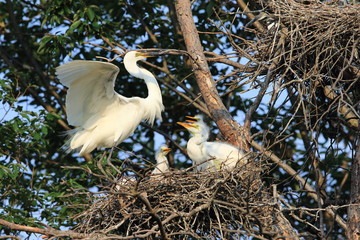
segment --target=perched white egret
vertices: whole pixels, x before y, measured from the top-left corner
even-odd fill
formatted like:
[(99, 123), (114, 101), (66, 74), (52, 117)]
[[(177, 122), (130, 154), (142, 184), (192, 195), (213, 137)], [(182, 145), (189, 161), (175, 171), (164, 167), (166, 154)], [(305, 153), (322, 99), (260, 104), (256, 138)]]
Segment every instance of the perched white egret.
[(56, 73), (62, 84), (69, 88), (67, 94), (66, 99), (67, 119), (69, 124), (77, 127), (76, 129), (69, 131), (70, 138), (69, 143), (70, 150), (80, 150), (78, 155), (83, 155), (90, 152), (96, 148), (107, 147), (112, 147), (124, 141), (128, 136), (132, 134), (142, 120), (146, 120), (153, 125), (155, 118), (161, 120), (161, 113), (164, 108), (162, 101), (161, 91), (155, 77), (148, 70), (138, 67), (137, 61), (150, 57), (156, 56), (156, 52), (147, 52), (129, 51), (124, 58), (124, 64), (127, 71), (132, 75), (145, 81), (148, 91), (148, 95), (146, 98), (136, 97), (125, 97), (114, 91), (115, 80), (119, 72), (118, 67), (113, 64), (99, 61), (93, 61), (77, 60), (63, 64), (56, 69)]
[(191, 116), (186, 116), (186, 122), (191, 123), (197, 123), (201, 131), (200, 132), (200, 133), (205, 141), (209, 139), (210, 133), (210, 129), (204, 121), (204, 119), (203, 115), (199, 114), (198, 114), (193, 117)]
[(166, 156), (171, 150), (168, 146), (164, 145), (162, 145), (156, 153), (155, 158), (157, 163), (153, 171), (152, 170), (152, 174), (159, 174), (170, 171), (169, 170), (169, 164), (168, 160)]
[(184, 123), (179, 121), (178, 124), (186, 128), (192, 135), (187, 144), (187, 151), (190, 158), (195, 164), (201, 164), (197, 166), (197, 171), (213, 171), (221, 169), (225, 169), (230, 170), (234, 168), (238, 162), (242, 165), (247, 164), (247, 159), (243, 151), (236, 147), (230, 144), (222, 142), (208, 142), (209, 130), (202, 117), (197, 116), (195, 117), (191, 117), (192, 120), (188, 120)]

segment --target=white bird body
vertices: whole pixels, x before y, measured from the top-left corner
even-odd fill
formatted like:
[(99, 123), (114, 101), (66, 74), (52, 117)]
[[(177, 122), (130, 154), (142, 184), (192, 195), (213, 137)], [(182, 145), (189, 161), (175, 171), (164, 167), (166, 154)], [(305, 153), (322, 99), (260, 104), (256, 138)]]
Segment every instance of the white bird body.
[(196, 116), (190, 118), (195, 120), (187, 120), (187, 123), (177, 123), (179, 124), (187, 129), (193, 136), (188, 140), (187, 147), (187, 151), (190, 158), (194, 163), (195, 165), (199, 165), (196, 168), (197, 171), (215, 171), (221, 169), (232, 170), (239, 161), (241, 165), (247, 164), (247, 160), (243, 151), (236, 147), (230, 144), (222, 142), (211, 142), (207, 141), (209, 136), (209, 129), (203, 120), (202, 116)]
[(188, 140), (187, 147), (187, 151), (188, 155), (193, 162), (194, 165), (197, 165), (196, 168), (197, 171), (204, 171), (208, 169), (213, 165), (209, 159), (207, 156), (206, 148), (204, 147), (204, 143), (207, 139), (203, 138), (205, 137), (199, 133), (200, 134), (195, 134)]
[(206, 159), (213, 159), (211, 162), (212, 166), (209, 166), (215, 168), (215, 170), (224, 169), (230, 170), (234, 168), (235, 168), (236, 164), (240, 161), (242, 165), (246, 164), (248, 160), (244, 159), (243, 160), (244, 154), (245, 155), (243, 151), (230, 144), (222, 142), (204, 142), (203, 146), (206, 150), (205, 149), (206, 155)]
[(152, 170), (152, 174), (159, 174), (167, 172), (170, 170), (169, 163), (166, 155), (172, 150), (165, 145), (162, 145), (158, 151), (156, 153), (155, 158), (157, 163), (153, 171)]
[(193, 165), (196, 165), (196, 171), (204, 171), (208, 169), (213, 168), (213, 163), (207, 156), (206, 148), (204, 148), (204, 144), (208, 139), (210, 134), (210, 130), (204, 121), (202, 115), (199, 114), (194, 117), (186, 116), (192, 120), (186, 119), (189, 124), (196, 123), (196, 125), (192, 125), (196, 128), (194, 129), (196, 130), (190, 131), (190, 128), (187, 128), (191, 133), (193, 136), (188, 140), (187, 147), (187, 152), (190, 158), (193, 162)]
[(79, 155), (83, 155), (89, 153), (96, 148), (107, 147), (112, 147), (120, 143), (133, 133), (142, 120), (147, 120), (151, 125), (157, 119), (161, 120), (161, 112), (164, 108), (160, 88), (154, 76), (148, 71), (137, 66), (136, 61), (149, 57), (146, 54), (132, 51), (126, 54), (124, 60), (125, 67), (130, 74), (136, 77), (144, 79), (148, 89), (148, 97), (144, 98), (136, 97), (125, 97), (115, 92), (114, 87), (116, 77), (119, 71), (118, 67), (113, 64), (104, 62), (76, 60), (60, 66), (56, 69), (56, 73), (62, 84), (69, 88), (67, 93), (66, 100), (67, 119), (69, 124), (78, 127), (73, 130), (69, 131), (70, 139), (69, 146), (71, 150), (80, 149)]

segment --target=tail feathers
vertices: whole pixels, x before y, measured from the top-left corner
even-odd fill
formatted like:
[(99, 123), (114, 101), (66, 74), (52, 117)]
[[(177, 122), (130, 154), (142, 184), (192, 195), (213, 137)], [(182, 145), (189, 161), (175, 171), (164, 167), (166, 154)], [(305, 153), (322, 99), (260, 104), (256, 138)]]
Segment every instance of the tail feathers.
[(96, 148), (96, 145), (92, 140), (90, 132), (84, 131), (84, 130), (80, 128), (76, 128), (65, 132), (68, 137), (68, 138), (65, 143), (62, 147), (66, 152), (66, 153), (79, 152), (79, 155), (82, 156), (88, 153), (89, 153)]
[(87, 153), (89, 153), (96, 148), (96, 144), (94, 142), (92, 137), (91, 136), (91, 132), (82, 130), (76, 133), (72, 138), (70, 144), (70, 148), (73, 149), (79, 149), (81, 146), (81, 149), (79, 153), (80, 156), (82, 156)]
[(61, 148), (68, 154), (75, 152), (76, 149), (72, 149), (71, 146), (70, 147), (74, 135), (76, 135), (76, 133), (80, 131), (80, 128), (76, 128), (74, 129), (73, 129), (63, 132), (62, 135), (66, 135), (67, 137), (65, 142)]
[(80, 156), (82, 156), (87, 153), (89, 153), (95, 149), (96, 148), (96, 144), (93, 143), (91, 139), (89, 140), (84, 144), (79, 153)]

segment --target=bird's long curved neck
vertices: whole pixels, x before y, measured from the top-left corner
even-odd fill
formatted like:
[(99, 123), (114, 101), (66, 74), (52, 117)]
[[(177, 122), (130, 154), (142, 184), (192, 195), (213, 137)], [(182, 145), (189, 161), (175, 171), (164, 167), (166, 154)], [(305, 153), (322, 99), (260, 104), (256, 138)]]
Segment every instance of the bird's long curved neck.
[(162, 103), (161, 91), (159, 87), (158, 83), (156, 79), (151, 72), (143, 68), (140, 68), (135, 61), (127, 61), (129, 62), (125, 62), (125, 67), (130, 74), (136, 77), (144, 80), (147, 86), (148, 90), (148, 95), (145, 99), (145, 100), (152, 101), (152, 100), (159, 101)]
[(191, 142), (193, 144), (199, 145), (203, 143), (207, 140), (204, 135), (200, 134), (196, 134), (194, 135), (190, 138), (188, 142)]
[(157, 164), (161, 165), (159, 164), (161, 164), (165, 165), (167, 161), (167, 158), (161, 154), (160, 154), (156, 157), (157, 161)]
[(162, 97), (160, 88), (158, 83), (156, 79), (151, 72), (145, 69), (139, 67), (139, 71), (140, 71), (142, 75), (140, 78), (142, 78), (145, 82), (147, 86), (148, 90), (148, 95), (145, 99), (150, 101), (153, 100), (157, 100), (162, 102)]

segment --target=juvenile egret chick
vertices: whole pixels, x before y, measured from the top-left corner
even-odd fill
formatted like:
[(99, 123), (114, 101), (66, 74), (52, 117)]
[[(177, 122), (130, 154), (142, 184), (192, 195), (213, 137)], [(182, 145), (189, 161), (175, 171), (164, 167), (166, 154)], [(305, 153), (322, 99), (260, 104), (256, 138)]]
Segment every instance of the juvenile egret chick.
[(203, 137), (204, 140), (208, 140), (209, 138), (210, 133), (210, 129), (204, 121), (204, 119), (203, 115), (199, 114), (198, 114), (193, 117), (191, 116), (186, 116), (186, 122), (191, 123), (196, 123), (200, 128), (200, 133)]
[(222, 142), (210, 142), (206, 141), (208, 136), (208, 128), (206, 124), (202, 121), (202, 117), (198, 121), (186, 120), (189, 122), (183, 123), (178, 121), (178, 124), (186, 128), (192, 135), (187, 144), (187, 151), (190, 158), (197, 164), (204, 163), (197, 167), (197, 171), (213, 171), (221, 169), (225, 169), (230, 170), (234, 168), (238, 162), (242, 165), (246, 164), (247, 160), (243, 151), (230, 144)]
[(208, 134), (206, 134), (208, 131), (196, 124), (187, 122), (186, 123), (178, 122), (178, 124), (184, 127), (191, 133), (192, 137), (188, 140), (187, 147), (187, 152), (194, 165), (197, 165), (196, 168), (197, 171), (204, 171), (210, 169), (208, 168), (213, 168), (213, 164), (209, 158), (207, 158), (206, 150), (204, 147), (204, 143), (208, 138)]
[(69, 124), (77, 127), (76, 129), (69, 131), (70, 138), (69, 143), (70, 150), (79, 150), (79, 155), (83, 155), (92, 151), (96, 148), (107, 147), (113, 147), (125, 140), (128, 136), (132, 134), (142, 120), (147, 120), (151, 126), (154, 122), (155, 118), (161, 120), (161, 113), (164, 109), (161, 92), (158, 84), (155, 78), (148, 70), (141, 68), (137, 65), (137, 61), (150, 57), (156, 56), (155, 52), (147, 52), (129, 51), (124, 58), (124, 64), (127, 71), (132, 75), (145, 81), (148, 91), (148, 95), (146, 98), (136, 97), (125, 97), (115, 92), (114, 89), (115, 80), (119, 72), (118, 67), (113, 64), (99, 61), (89, 61), (77, 60), (63, 64), (56, 69), (56, 73), (61, 83), (69, 88), (67, 94), (66, 99), (67, 119)]
[(166, 155), (172, 150), (165, 145), (162, 145), (158, 151), (156, 153), (155, 158), (157, 162), (157, 163), (153, 171), (152, 170), (152, 174), (159, 174), (170, 171), (169, 170), (169, 163)]

